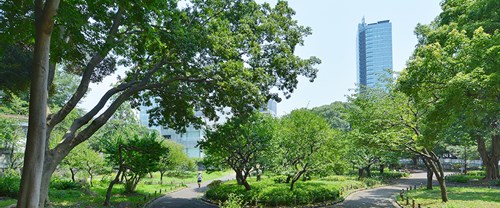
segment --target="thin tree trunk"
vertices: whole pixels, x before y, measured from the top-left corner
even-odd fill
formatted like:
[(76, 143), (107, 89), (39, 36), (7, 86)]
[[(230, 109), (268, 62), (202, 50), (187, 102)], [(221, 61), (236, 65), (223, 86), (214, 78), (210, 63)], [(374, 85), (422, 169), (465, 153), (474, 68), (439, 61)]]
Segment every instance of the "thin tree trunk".
[(293, 178), (291, 182), (290, 188), (291, 192), (294, 188), (295, 182), (297, 182), (300, 178), (302, 174), (306, 172), (305, 170), (300, 170), (302, 171), (298, 171)]
[(385, 165), (384, 164), (380, 164), (379, 169), (380, 174), (383, 174), (384, 172)]
[(363, 178), (364, 174), (363, 176), (364, 168), (358, 168), (358, 180), (362, 178)]
[(366, 167), (365, 168), (367, 175), (368, 178), (371, 178), (371, 170), (370, 169), (371, 165), (370, 165)]
[(428, 161), (427, 160), (429, 159), (423, 158), (421, 159), (423, 160), (426, 167), (427, 175), (427, 190), (432, 190), (433, 188), (433, 184), (432, 180), (433, 176), (433, 171), (430, 166)]
[(122, 153), (122, 146), (120, 145), (118, 146), (119, 162), (119, 168), (114, 180), (110, 182), (110, 184), (107, 190), (106, 197), (103, 205), (109, 207), (110, 205), (110, 200), (112, 189), (115, 184), (119, 182), (120, 176), (124, 170), (123, 158)]
[(110, 200), (112, 189), (115, 184), (119, 182), (121, 173), (122, 173), (122, 167), (120, 167), (116, 176), (114, 180), (110, 182), (110, 185), (109, 185), (106, 193), (106, 197), (104, 202), (104, 206), (110, 207)]
[(35, 0), (35, 45), (32, 72), (32, 77), (30, 93), (29, 116), (29, 122), (24, 161), (17, 207), (21, 208), (32, 207), (43, 207), (43, 203), (40, 205), (40, 196), (43, 166), (46, 145), (47, 115), (47, 107), (49, 64), (50, 45), (53, 28), (54, 17), (59, 6), (59, 0)]
[(75, 178), (76, 170), (75, 170), (72, 168), (70, 168), (72, 182), (75, 182)]
[(163, 184), (163, 176), (165, 172), (166, 171), (160, 171), (160, 184)]
[(439, 160), (439, 157), (433, 152), (429, 152), (425, 150), (427, 154), (431, 156), (428, 161), (430, 165), (439, 184), (440, 188), (442, 202), (447, 202), (448, 200), (447, 190), (444, 178), (444, 173), (442, 165)]

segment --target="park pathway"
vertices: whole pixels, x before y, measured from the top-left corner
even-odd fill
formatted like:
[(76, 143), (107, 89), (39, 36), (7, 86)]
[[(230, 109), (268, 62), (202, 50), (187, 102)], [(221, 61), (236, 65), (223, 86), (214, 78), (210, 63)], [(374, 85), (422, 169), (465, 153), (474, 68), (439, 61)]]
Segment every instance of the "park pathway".
[[(202, 183), (202, 187), (199, 189), (197, 183), (187, 184), (187, 188), (168, 194), (162, 197), (156, 199), (152, 201), (145, 207), (148, 208), (166, 208), (164, 207), (171, 208), (206, 208), (219, 207), (205, 202), (200, 199), (200, 198), (204, 193), (207, 189), (207, 185), (213, 181), (207, 181)], [(214, 180), (222, 180), (222, 181), (235, 179), (235, 175), (231, 174)]]
[[(400, 179), (395, 185), (386, 186), (360, 191), (353, 193), (346, 198), (342, 203), (337, 204), (331, 207), (354, 208), (360, 208), (383, 207), (395, 207), (394, 196), (399, 193), (401, 189), (405, 189), (410, 186), (419, 185), (421, 184), (426, 185), (426, 172), (419, 172), (411, 174), (409, 178)], [(433, 185), (438, 186), (437, 182), (434, 177)]]

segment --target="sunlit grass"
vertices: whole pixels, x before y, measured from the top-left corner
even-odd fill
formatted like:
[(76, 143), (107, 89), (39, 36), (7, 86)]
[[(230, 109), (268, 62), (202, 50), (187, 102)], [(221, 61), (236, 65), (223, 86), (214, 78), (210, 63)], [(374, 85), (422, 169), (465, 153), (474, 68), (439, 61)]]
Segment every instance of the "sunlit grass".
[(448, 194), (449, 200), (446, 204), (441, 202), (441, 197), (439, 187), (432, 190), (420, 189), (414, 191), (410, 191), (407, 195), (410, 199), (414, 199), (417, 204), (421, 204), (422, 207), (436, 207), (451, 208), (474, 207), (484, 207), (489, 208), (500, 207), (500, 189), (496, 188), (489, 188), (467, 187), (448, 187)]

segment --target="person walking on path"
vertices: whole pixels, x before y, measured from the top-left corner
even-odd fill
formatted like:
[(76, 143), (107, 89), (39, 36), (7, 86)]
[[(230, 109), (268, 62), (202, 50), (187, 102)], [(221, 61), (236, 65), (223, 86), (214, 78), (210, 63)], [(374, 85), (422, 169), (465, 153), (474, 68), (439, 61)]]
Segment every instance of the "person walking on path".
[[(217, 205), (209, 204), (201, 200), (200, 199), (207, 189), (206, 185), (212, 182), (212, 180), (206, 180), (201, 184), (201, 188), (198, 188), (198, 184), (194, 183), (188, 184), (186, 188), (181, 190), (176, 191), (155, 199), (146, 204), (144, 208), (166, 208), (164, 207), (173, 208), (217, 208)], [(228, 180), (235, 180), (235, 173), (228, 175), (224, 176), (215, 180), (227, 181)]]
[(202, 178), (202, 173), (200, 172), (198, 172), (197, 178), (198, 188), (202, 187), (201, 186)]

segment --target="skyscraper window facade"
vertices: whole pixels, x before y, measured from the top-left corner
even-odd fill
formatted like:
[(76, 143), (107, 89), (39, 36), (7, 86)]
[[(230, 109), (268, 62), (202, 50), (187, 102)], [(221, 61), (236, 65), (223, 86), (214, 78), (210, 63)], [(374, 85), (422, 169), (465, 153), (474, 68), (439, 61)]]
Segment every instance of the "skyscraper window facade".
[(386, 83), (385, 80), (391, 76), (388, 70), (393, 70), (392, 57), (392, 25), (389, 20), (379, 21), (375, 23), (366, 24), (364, 17), (359, 25), (358, 23), (357, 42), (357, 84), (361, 86), (371, 87), (369, 88), (378, 87), (384, 87)]

